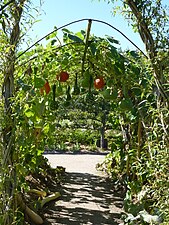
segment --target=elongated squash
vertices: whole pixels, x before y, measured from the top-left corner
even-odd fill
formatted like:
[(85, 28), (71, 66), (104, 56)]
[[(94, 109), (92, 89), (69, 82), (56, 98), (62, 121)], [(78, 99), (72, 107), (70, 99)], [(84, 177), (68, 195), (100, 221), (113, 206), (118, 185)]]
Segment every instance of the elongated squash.
[(17, 195), (17, 197), (18, 203), (25, 212), (32, 222), (36, 224), (36, 225), (40, 225), (43, 224), (43, 221), (41, 217), (26, 205), (23, 201), (21, 195)]
[(48, 196), (43, 199), (42, 199), (41, 203), (41, 207), (42, 207), (47, 203), (50, 201), (55, 200), (55, 199), (60, 197), (61, 196), (60, 192), (56, 192)]
[(43, 191), (35, 189), (30, 189), (29, 192), (32, 193), (33, 193), (41, 197), (46, 197), (46, 195), (47, 195), (45, 191)]

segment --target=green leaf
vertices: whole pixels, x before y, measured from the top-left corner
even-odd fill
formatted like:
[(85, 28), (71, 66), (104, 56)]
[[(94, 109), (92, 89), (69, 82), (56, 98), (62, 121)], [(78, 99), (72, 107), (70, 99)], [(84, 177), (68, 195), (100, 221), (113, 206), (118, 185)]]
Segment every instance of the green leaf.
[(130, 99), (123, 99), (119, 104), (119, 105), (121, 109), (121, 110), (125, 110), (128, 111), (132, 110), (133, 106), (133, 105)]
[(62, 32), (67, 33), (71, 33), (68, 29), (64, 28), (63, 27)]
[(135, 96), (139, 97), (140, 95), (141, 97), (141, 89), (138, 87), (133, 87), (131, 90), (134, 92)]
[(21, 85), (22, 90), (26, 92), (27, 91), (31, 90), (32, 87), (29, 85), (24, 83), (22, 79), (19, 79), (17, 82), (20, 87)]
[(44, 151), (42, 150), (37, 150), (37, 156), (41, 156), (42, 155)]
[(38, 67), (35, 66), (34, 69), (34, 74), (36, 75), (38, 71)]
[(60, 82), (57, 82), (56, 87), (56, 97), (63, 95), (64, 92), (63, 91), (62, 84), (61, 86)]
[(94, 56), (97, 50), (96, 45), (95, 43), (91, 43), (90, 46), (91, 51)]
[(89, 70), (87, 70), (84, 72), (84, 76), (81, 81), (81, 87), (85, 88), (89, 88), (91, 84), (92, 87), (93, 82), (93, 78), (91, 72), (90, 74)]
[(37, 116), (42, 116), (45, 110), (45, 101), (41, 101), (43, 102), (36, 102), (35, 105), (32, 106), (33, 111), (34, 111)]
[(43, 129), (44, 134), (48, 134), (48, 133), (50, 129), (50, 127), (48, 123)]
[(29, 109), (25, 111), (25, 115), (29, 118), (34, 116), (34, 112), (30, 109)]
[(139, 52), (137, 52), (133, 50), (134, 51), (129, 51), (129, 53), (132, 57), (137, 58), (139, 58), (140, 57), (138, 53)]
[(117, 58), (119, 55), (119, 53), (118, 53), (116, 48), (113, 46), (111, 46), (111, 51), (110, 49), (111, 53), (111, 54), (113, 58)]
[(76, 35), (68, 34), (69, 39), (73, 40), (75, 42), (83, 43), (83, 40), (77, 36)]
[(106, 35), (108, 41), (114, 44), (120, 44), (119, 41), (110, 36), (108, 36)]
[(140, 68), (139, 68), (135, 65), (131, 63), (130, 65), (129, 63), (129, 69), (137, 76), (135, 77), (139, 77), (140, 73)]
[(51, 45), (53, 46), (57, 41), (58, 40), (54, 39), (51, 41)]
[(106, 89), (100, 92), (106, 100), (115, 100), (116, 99), (118, 95), (117, 90), (113, 90), (109, 88), (107, 89)]
[(57, 33), (57, 31), (54, 32), (46, 37), (46, 40), (48, 40), (52, 38), (56, 37)]
[(81, 30), (81, 33), (85, 38), (86, 32), (85, 30)]
[(84, 40), (84, 34), (81, 32), (77, 32), (75, 35), (81, 39)]
[(40, 88), (44, 86), (45, 82), (45, 80), (43, 78), (39, 77), (34, 77), (34, 87), (36, 88)]

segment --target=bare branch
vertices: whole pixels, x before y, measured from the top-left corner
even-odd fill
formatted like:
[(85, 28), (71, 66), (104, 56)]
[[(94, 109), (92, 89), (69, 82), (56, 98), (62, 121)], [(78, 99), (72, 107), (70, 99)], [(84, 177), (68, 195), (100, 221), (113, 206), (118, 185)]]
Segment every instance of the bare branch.
[(143, 17), (137, 7), (135, 2), (132, 0), (126, 0), (126, 2), (129, 6), (137, 19), (138, 23), (139, 24), (137, 24), (140, 35), (143, 41), (146, 46), (146, 48), (150, 55), (151, 59), (155, 56), (156, 52), (155, 54), (154, 41), (152, 35)]

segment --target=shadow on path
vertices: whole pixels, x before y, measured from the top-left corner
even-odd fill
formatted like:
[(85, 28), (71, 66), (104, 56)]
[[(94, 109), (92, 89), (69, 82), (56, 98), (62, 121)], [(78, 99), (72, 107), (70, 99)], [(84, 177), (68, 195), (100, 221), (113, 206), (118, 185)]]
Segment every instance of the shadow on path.
[(113, 191), (113, 186), (109, 183), (105, 177), (90, 174), (86, 173), (66, 173), (61, 192), (62, 195), (59, 201), (55, 202), (52, 202), (44, 208), (44, 214), (45, 218), (47, 218), (44, 224), (47, 225), (68, 224), (73, 225), (92, 225), (116, 225), (120, 224), (121, 220), (120, 220), (122, 209), (122, 197), (120, 193)]

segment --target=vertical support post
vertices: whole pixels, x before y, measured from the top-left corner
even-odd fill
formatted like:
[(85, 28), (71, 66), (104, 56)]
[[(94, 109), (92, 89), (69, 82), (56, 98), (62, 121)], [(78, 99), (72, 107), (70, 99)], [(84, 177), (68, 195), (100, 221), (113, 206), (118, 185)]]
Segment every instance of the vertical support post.
[(91, 29), (92, 21), (90, 18), (88, 21), (88, 25), (86, 33), (85, 46), (83, 57), (82, 62), (82, 67), (81, 74), (83, 78), (84, 69), (84, 66), (86, 57), (87, 49), (88, 49), (88, 45), (90, 34)]
[(3, 144), (2, 157), (2, 164), (3, 188), (2, 192), (3, 196), (3, 225), (9, 225), (13, 224), (15, 216), (14, 217), (15, 211), (14, 196), (16, 188), (16, 173), (15, 166), (13, 161), (13, 157), (15, 153), (15, 121), (13, 109), (14, 107), (14, 78), (16, 55), (16, 49), (19, 42), (20, 36), (20, 29), (19, 25), (21, 18), (24, 4), (26, 0), (21, 0), (17, 1), (11, 1), (11, 4), (7, 10), (7, 12), (11, 17), (11, 27), (8, 33), (4, 33), (7, 37), (9, 48), (8, 54), (6, 52), (4, 63), (4, 77), (2, 90), (4, 103), (4, 125), (2, 139)]

